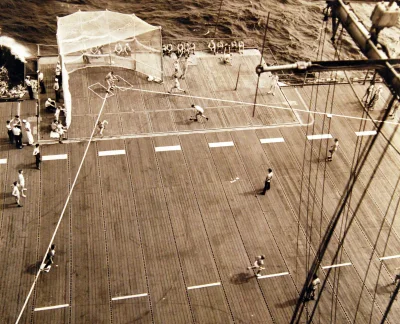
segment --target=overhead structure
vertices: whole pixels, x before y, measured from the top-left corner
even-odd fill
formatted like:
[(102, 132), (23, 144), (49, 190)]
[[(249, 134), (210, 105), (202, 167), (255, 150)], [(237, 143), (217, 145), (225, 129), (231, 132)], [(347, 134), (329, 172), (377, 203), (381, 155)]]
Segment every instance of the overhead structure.
[(82, 68), (97, 66), (115, 66), (127, 68), (162, 80), (163, 76), (162, 65), (162, 44), (161, 27), (150, 25), (133, 14), (123, 14), (106, 10), (107, 11), (90, 11), (86, 12), (80, 11), (64, 17), (57, 17), (57, 39), (62, 66), (64, 99), (67, 115), (67, 127), (71, 121), (71, 97), (68, 84), (68, 74)]

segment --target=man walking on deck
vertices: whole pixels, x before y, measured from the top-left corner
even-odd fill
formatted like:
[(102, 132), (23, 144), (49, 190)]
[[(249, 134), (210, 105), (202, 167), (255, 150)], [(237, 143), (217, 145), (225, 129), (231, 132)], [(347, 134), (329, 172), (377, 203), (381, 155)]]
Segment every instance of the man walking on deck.
[(170, 95), (175, 88), (177, 91), (186, 93), (186, 91), (180, 87), (180, 83), (177, 76), (174, 79), (174, 86), (169, 90), (171, 91), (168, 91), (168, 92)]
[(12, 129), (11, 123), (10, 120), (7, 120), (6, 125), (8, 135), (9, 139), (9, 143), (12, 144), (14, 143), (14, 135)]
[(269, 89), (268, 94), (271, 94), (275, 96), (275, 92), (278, 85), (278, 83), (279, 77), (275, 74), (273, 74), (269, 77), (271, 77), (270, 84), (270, 91)]
[(46, 92), (45, 84), (44, 81), (44, 77), (43, 72), (42, 72), (39, 70), (37, 70), (38, 76), (38, 80), (41, 90), (40, 94), (45, 94)]
[(206, 119), (208, 122), (208, 117), (204, 115), (204, 109), (200, 106), (192, 104), (191, 107), (195, 109), (195, 116), (189, 119), (197, 122), (199, 116)]
[(20, 203), (20, 192), (18, 187), (18, 183), (16, 180), (13, 184), (12, 189), (12, 196), (14, 196), (16, 200), (17, 205), (18, 207), (22, 207), (22, 205)]
[(374, 92), (375, 88), (375, 82), (373, 81), (372, 80), (364, 95), (362, 98), (362, 100), (365, 106), (368, 104)]
[(26, 86), (29, 94), (30, 99), (32, 100), (34, 99), (32, 85), (30, 78), (30, 76), (26, 76), (25, 81)]
[(23, 148), (22, 139), (22, 133), (21, 126), (14, 126), (12, 130), (13, 132), (14, 138), (15, 140), (16, 148), (21, 149)]
[(18, 170), (18, 183), (22, 197), (26, 197), (26, 195), (24, 195), (24, 191), (28, 191), (27, 190), (25, 187), (25, 179), (23, 174), (23, 170)]
[(273, 177), (273, 172), (271, 168), (270, 169), (269, 167), (267, 176), (265, 180), (265, 184), (263, 190), (260, 194), (263, 195), (265, 195), (266, 191), (270, 190), (270, 184)]
[(266, 269), (263, 267), (264, 263), (265, 256), (263, 255), (259, 255), (261, 256), (256, 256), (255, 261), (253, 264), (253, 266), (250, 266), (246, 269), (251, 270), (256, 270), (256, 276), (259, 277), (260, 275), (261, 270), (262, 270)]
[(35, 156), (35, 163), (38, 170), (40, 170), (41, 156), (39, 143), (38, 145), (37, 143), (33, 152), (33, 156)]
[(339, 145), (339, 142), (337, 138), (335, 138), (334, 141), (334, 143), (329, 150), (330, 156), (327, 157), (327, 161), (332, 161), (333, 156), (337, 150)]
[(46, 258), (40, 269), (44, 271), (45, 272), (49, 272), (53, 263), (54, 263), (55, 251), (55, 244), (52, 244), (51, 247), (46, 256)]
[(321, 283), (320, 279), (318, 278), (317, 274), (314, 274), (313, 276), (313, 280), (307, 290), (305, 298), (305, 301), (314, 300), (315, 298), (315, 293), (318, 287)]

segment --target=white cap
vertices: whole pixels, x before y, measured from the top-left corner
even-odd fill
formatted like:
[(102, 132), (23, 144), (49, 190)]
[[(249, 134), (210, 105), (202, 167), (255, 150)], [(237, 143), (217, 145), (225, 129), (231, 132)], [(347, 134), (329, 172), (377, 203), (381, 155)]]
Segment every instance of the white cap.
[(28, 121), (24, 119), (23, 118), (22, 122), (25, 123)]

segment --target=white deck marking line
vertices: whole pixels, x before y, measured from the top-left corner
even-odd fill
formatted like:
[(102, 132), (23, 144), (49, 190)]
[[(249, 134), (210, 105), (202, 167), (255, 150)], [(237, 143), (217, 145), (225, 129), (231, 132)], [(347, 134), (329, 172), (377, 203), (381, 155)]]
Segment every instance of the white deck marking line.
[(394, 255), (392, 256), (388, 256), (379, 258), (379, 260), (383, 261), (384, 260), (399, 258), (400, 258), (400, 255)]
[(328, 139), (332, 138), (332, 135), (330, 134), (319, 134), (317, 135), (307, 135), (307, 139), (309, 140), (324, 139)]
[(265, 275), (257, 277), (257, 279), (260, 279), (269, 278), (282, 276), (289, 275), (289, 272), (281, 272), (283, 273), (278, 273), (269, 275)]
[(126, 151), (124, 150), (111, 150), (107, 151), (100, 151), (98, 152), (98, 156), (104, 156), (121, 155), (125, 155), (126, 153)]
[(179, 151), (181, 150), (181, 146), (180, 145), (176, 145), (174, 146), (163, 146), (155, 147), (155, 152), (172, 151)]
[(351, 263), (341, 263), (343, 264), (338, 264), (327, 266), (323, 266), (322, 269), (336, 268), (338, 267), (349, 266), (353, 264)]
[(332, 118), (333, 117), (332, 114), (327, 113), (326, 115), (328, 118)]
[[(163, 91), (146, 90), (144, 89), (130, 87), (125, 89), (128, 90), (147, 93), (161, 94), (171, 96), (175, 96), (193, 99), (203, 99), (211, 101), (216, 101), (228, 103), (233, 103), (241, 105), (247, 105), (254, 106), (254, 102), (246, 102), (238, 101), (207, 97), (198, 96), (190, 95), (184, 95), (176, 93), (169, 94)], [(287, 110), (305, 113), (308, 113), (312, 115), (325, 115), (328, 113), (322, 112), (305, 110), (296, 108), (276, 106), (274, 105), (269, 105), (256, 103), (256, 106), (276, 109)], [(330, 114), (336, 117), (352, 119), (379, 122), (383, 122), (383, 120), (365, 118), (346, 115), (334, 114)], [(385, 123), (390, 124), (400, 124), (400, 123), (394, 122), (385, 121)], [(300, 99), (306, 108), (307, 106), (302, 97), (300, 95)], [(121, 89), (122, 87), (118, 87)]]
[(281, 138), (268, 138), (260, 139), (260, 142), (263, 144), (272, 143), (276, 143), (285, 142), (284, 138), (280, 137)]
[[(103, 101), (97, 118), (93, 126), (92, 132), (85, 150), (81, 161), (70, 189), (58, 221), (47, 248), (45, 251), (41, 264), (44, 264), (47, 254), (47, 252), (50, 248), (54, 240), (59, 228), (68, 205), (70, 200), (78, 178), (86, 157), (95, 132), (97, 128), (98, 123), (106, 102), (107, 96)], [(16, 320), (15, 324), (18, 324), (28, 303), (28, 302), (37, 282), (40, 275), (41, 271), (42, 270), (38, 269), (33, 282), (24, 302), (22, 306), (19, 314)]]
[(99, 97), (104, 100), (105, 99), (108, 97), (110, 97), (114, 95), (113, 93), (110, 94), (106, 92), (104, 97), (103, 97), (97, 93), (93, 90), (90, 88), (95, 85), (99, 85), (107, 91), (107, 88), (100, 83), (98, 82), (93, 84), (89, 86), (88, 87), (89, 91), (90, 90)]
[(0, 159), (0, 164), (7, 164), (7, 159)]
[(34, 311), (40, 311), (49, 310), (62, 308), (69, 307), (69, 304), (64, 304), (60, 305), (52, 306), (45, 307), (35, 308)]
[(208, 143), (210, 148), (221, 147), (235, 146), (233, 145), (235, 144), (231, 141), (227, 141), (229, 142), (222, 142)]
[(147, 293), (144, 293), (140, 294), (124, 296), (114, 297), (113, 296), (112, 301), (128, 299), (132, 298), (136, 298), (148, 296), (148, 294)]
[(66, 154), (60, 154), (56, 155), (48, 155), (42, 156), (42, 160), (44, 161), (49, 160), (63, 160), (68, 158), (68, 155)]
[(374, 130), (372, 131), (366, 131), (356, 132), (354, 133), (358, 136), (368, 136), (375, 135), (378, 133)]
[(202, 285), (194, 286), (187, 287), (187, 290), (189, 290), (203, 288), (215, 286), (218, 286), (222, 284), (219, 282), (215, 282), (217, 283), (206, 284)]

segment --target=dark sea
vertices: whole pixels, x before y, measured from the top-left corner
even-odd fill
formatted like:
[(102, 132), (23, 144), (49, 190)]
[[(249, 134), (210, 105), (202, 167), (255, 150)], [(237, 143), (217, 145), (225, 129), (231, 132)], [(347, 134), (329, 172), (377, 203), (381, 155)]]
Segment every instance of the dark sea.
[[(216, 28), (216, 39), (224, 37), (235, 38), (245, 40), (252, 39), (261, 47), (268, 12), (270, 12), (270, 19), (267, 37), (267, 45), (271, 50), (280, 64), (300, 60), (315, 60), (322, 28), (323, 20), (322, 10), (325, 6), (325, 1), (311, 0), (195, 0), (15, 0), (0, 0), (0, 25), (2, 29), (0, 40), (0, 44), (15, 48), (13, 52), (20, 52), (21, 56), (30, 54), (23, 52), (28, 49), (31, 55), (36, 55), (36, 44), (56, 44), (57, 16), (64, 16), (80, 10), (84, 11), (109, 10), (136, 15), (150, 24), (162, 26), (163, 38), (174, 39), (208, 37), (212, 36)], [(361, 53), (352, 45), (350, 40), (345, 40), (343, 47), (343, 58), (359, 58)], [(372, 11), (373, 5), (367, 4), (360, 4), (357, 9), (367, 17), (368, 13)], [(331, 45), (324, 52), (324, 59), (333, 59), (333, 52)], [(398, 34), (388, 39), (393, 43)], [(330, 39), (330, 30), (325, 38)], [(221, 6), (220, 15), (218, 13)]]

